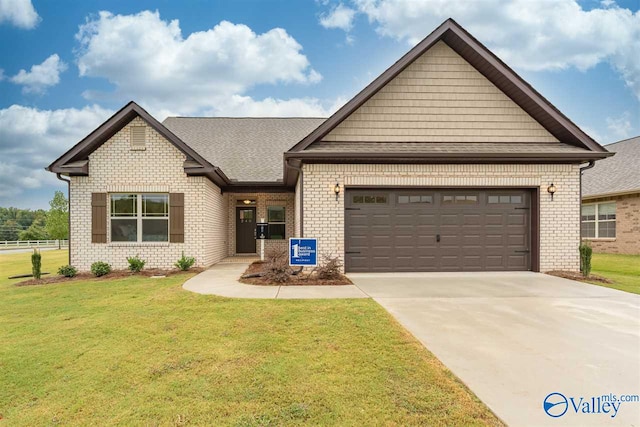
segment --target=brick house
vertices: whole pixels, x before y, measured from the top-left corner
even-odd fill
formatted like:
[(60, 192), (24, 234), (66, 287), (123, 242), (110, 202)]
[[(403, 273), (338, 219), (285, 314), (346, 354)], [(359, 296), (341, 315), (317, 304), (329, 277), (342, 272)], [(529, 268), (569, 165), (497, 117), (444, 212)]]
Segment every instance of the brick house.
[(126, 257), (137, 254), (146, 259), (150, 267), (170, 267), (182, 252), (196, 258), (198, 265), (209, 266), (228, 256), (256, 253), (255, 222), (263, 219), (270, 224), (267, 246), (286, 246), (288, 237), (318, 237), (319, 251), (341, 256), (347, 271), (389, 271), (578, 270), (580, 233), (580, 178), (582, 165), (612, 155), (576, 126), (484, 46), (451, 19), (446, 21), (329, 118), (199, 118), (169, 117), (162, 124), (135, 103), (130, 103), (46, 168), (70, 181), (71, 263), (85, 271), (94, 261), (103, 260), (118, 268), (126, 267)]
[(582, 185), (582, 211), (581, 215), (583, 240), (590, 242), (595, 252), (627, 254), (640, 254), (640, 136), (607, 145), (606, 148), (617, 155), (597, 163), (593, 168), (584, 171)]

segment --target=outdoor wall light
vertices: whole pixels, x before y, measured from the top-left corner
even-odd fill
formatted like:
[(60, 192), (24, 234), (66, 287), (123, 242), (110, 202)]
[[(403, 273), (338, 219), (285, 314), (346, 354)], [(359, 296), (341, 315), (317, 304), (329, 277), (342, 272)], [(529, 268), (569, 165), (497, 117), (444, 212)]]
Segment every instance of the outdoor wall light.
[(248, 199), (244, 199), (246, 200), (243, 200), (243, 203), (246, 205), (248, 205), (252, 203), (252, 200)]
[(334, 192), (336, 196), (336, 200), (338, 200), (339, 195), (341, 191), (340, 185), (337, 181), (334, 187)]
[(548, 186), (547, 190), (548, 192), (551, 196), (551, 200), (553, 201), (554, 193), (556, 192), (556, 188), (554, 184), (552, 183)]

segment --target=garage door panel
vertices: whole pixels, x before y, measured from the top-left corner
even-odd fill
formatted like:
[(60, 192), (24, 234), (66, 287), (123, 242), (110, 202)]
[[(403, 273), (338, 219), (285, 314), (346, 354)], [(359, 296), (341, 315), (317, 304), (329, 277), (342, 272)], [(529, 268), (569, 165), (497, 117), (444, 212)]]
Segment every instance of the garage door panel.
[[(530, 243), (530, 213), (528, 207), (530, 198), (526, 190), (443, 190), (448, 197), (444, 205), (443, 192), (435, 190), (347, 190), (347, 208), (345, 215), (346, 271), (439, 271), (526, 270), (530, 268), (530, 257), (528, 252)], [(363, 198), (376, 203), (352, 205), (351, 191), (359, 193), (368, 192), (382, 197)], [(409, 203), (411, 195), (429, 193), (432, 197), (431, 203)], [(472, 201), (467, 200), (469, 193), (475, 195)], [(403, 194), (402, 203), (396, 194)]]

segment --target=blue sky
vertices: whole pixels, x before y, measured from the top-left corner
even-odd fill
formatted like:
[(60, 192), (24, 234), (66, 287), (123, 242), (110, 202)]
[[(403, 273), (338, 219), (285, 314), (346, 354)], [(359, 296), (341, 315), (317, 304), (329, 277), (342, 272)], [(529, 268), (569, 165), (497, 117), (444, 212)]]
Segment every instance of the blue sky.
[(449, 16), (454, 18), (511, 66), (549, 100), (599, 142), (604, 144), (640, 134), (640, 1), (508, 0), (484, 0), (475, 2), (451, 0), (236, 1), (222, 2), (194, 1), (60, 1), (0, 0), (0, 206), (46, 208), (54, 190), (65, 187), (43, 168), (132, 98), (161, 120), (170, 115), (267, 116), (325, 116), (332, 113)]

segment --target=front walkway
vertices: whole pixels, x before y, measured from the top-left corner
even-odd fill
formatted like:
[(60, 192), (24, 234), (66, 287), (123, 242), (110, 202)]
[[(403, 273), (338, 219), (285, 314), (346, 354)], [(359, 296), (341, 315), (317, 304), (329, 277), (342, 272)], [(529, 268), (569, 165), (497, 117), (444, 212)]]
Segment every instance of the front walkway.
[(369, 297), (354, 285), (332, 286), (265, 286), (249, 285), (238, 282), (238, 279), (246, 269), (249, 263), (227, 262), (218, 264), (188, 280), (183, 285), (184, 289), (201, 294), (215, 295), (224, 297), (245, 298), (276, 299), (323, 299), (346, 298), (367, 298)]

